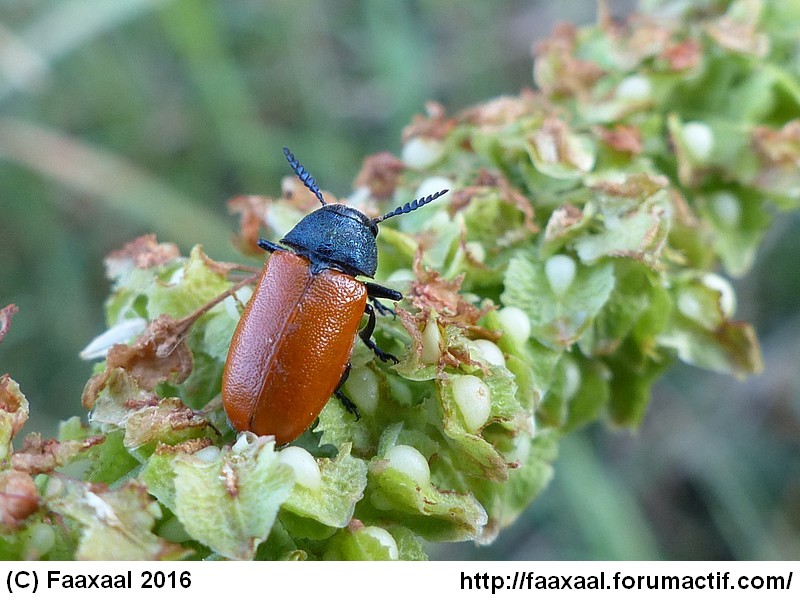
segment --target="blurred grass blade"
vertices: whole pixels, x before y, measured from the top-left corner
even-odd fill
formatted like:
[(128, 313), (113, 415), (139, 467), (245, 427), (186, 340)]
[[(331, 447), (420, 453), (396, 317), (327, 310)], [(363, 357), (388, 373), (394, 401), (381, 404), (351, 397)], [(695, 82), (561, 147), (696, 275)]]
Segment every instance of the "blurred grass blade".
[(561, 442), (556, 479), (564, 491), (562, 496), (572, 515), (576, 520), (587, 544), (586, 556), (594, 560), (659, 560), (660, 554), (656, 538), (630, 490), (623, 482), (617, 481), (611, 472), (598, 460), (597, 455), (583, 436), (567, 436)]
[[(0, 102), (18, 88), (27, 88), (35, 84), (45, 72), (48, 65), (73, 51), (84, 47), (89, 40), (117, 29), (121, 23), (130, 20), (147, 11), (165, 5), (173, 0), (72, 0), (52, 4), (53, 8), (42, 11), (39, 17), (15, 36), (13, 45), (3, 44), (0, 48), (0, 63), (14, 62), (14, 57), (22, 56), (26, 59), (23, 63), (17, 62), (13, 79), (6, 82), (0, 81)], [(9, 35), (2, 35), (6, 40)]]
[(60, 133), (29, 122), (13, 119), (0, 119), (0, 156), (74, 189), (95, 197), (107, 207), (123, 214), (132, 221), (162, 236), (188, 247), (196, 243), (202, 243), (208, 252), (215, 255), (231, 255), (232, 251), (228, 242), (231, 232), (216, 214), (200, 206), (190, 198), (172, 189), (126, 160), (101, 149), (92, 147)]
[(270, 133), (259, 118), (257, 104), (252, 96), (242, 70), (228, 50), (226, 37), (213, 4), (208, 3), (180, 0), (161, 13), (163, 26), (168, 37), (181, 56), (205, 106), (212, 125), (228, 160), (234, 164), (245, 189), (255, 189), (263, 180), (265, 160), (282, 165), (283, 156), (275, 151), (279, 144), (272, 145), (269, 140), (277, 136)]
[(13, 91), (20, 90), (29, 90), (38, 85), (49, 72), (49, 66), (47, 62), (36, 49), (30, 46), (12, 31), (0, 23), (0, 72), (3, 76), (0, 80), (0, 100)]

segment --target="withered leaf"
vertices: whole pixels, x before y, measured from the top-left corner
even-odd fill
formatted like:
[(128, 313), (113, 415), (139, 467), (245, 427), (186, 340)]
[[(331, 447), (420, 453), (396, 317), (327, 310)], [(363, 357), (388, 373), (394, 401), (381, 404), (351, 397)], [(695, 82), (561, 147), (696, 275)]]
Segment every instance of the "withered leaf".
[(138, 448), (155, 439), (161, 439), (166, 435), (173, 435), (181, 431), (193, 429), (197, 430), (209, 426), (208, 421), (183, 403), (179, 398), (164, 398), (157, 405), (145, 406), (130, 413), (126, 420), (125, 445), (130, 448)]
[(0, 411), (4, 412), (10, 415), (11, 425), (11, 437), (15, 436), (22, 428), (27, 420), (28, 416), (28, 408), (27, 401), (21, 392), (17, 383), (7, 374), (3, 374), (0, 378)]
[(663, 51), (661, 56), (666, 60), (671, 70), (676, 71), (681, 71), (691, 69), (695, 67), (699, 64), (702, 57), (702, 49), (700, 43), (696, 40), (690, 39), (684, 41), (669, 43)]
[(635, 155), (640, 154), (643, 150), (643, 144), (640, 130), (636, 126), (625, 124), (618, 124), (611, 128), (607, 128), (599, 126), (595, 127), (594, 131), (603, 142), (613, 149), (622, 152), (626, 152)]
[(111, 372), (116, 368), (122, 368), (131, 375), (142, 389), (152, 390), (159, 384), (166, 381), (180, 383), (188, 377), (193, 368), (193, 357), (190, 349), (185, 340), (189, 330), (199, 316), (197, 312), (178, 321), (164, 314), (149, 323), (147, 328), (132, 346), (117, 343), (109, 349), (105, 372), (95, 376), (88, 382), (83, 395), (83, 405), (87, 408), (92, 408), (99, 392), (104, 386)]
[(118, 344), (110, 349), (107, 360), (109, 368), (123, 368), (133, 375), (142, 388), (151, 390), (160, 383), (170, 380), (176, 383), (184, 381), (191, 372), (193, 362), (191, 352), (185, 340), (188, 330), (195, 319), (188, 323), (186, 319), (176, 320), (166, 315), (161, 315), (151, 322), (133, 346)]
[(552, 35), (548, 38), (535, 44), (533, 51), (534, 57), (534, 75), (537, 86), (547, 95), (566, 95), (580, 97), (588, 95), (599, 78), (603, 76), (604, 70), (596, 63), (588, 60), (577, 58), (574, 54), (576, 46), (577, 31), (574, 25), (563, 23), (556, 26)]
[(397, 186), (401, 174), (405, 167), (403, 161), (388, 152), (382, 152), (369, 156), (365, 159), (363, 165), (354, 182), (354, 188), (366, 187), (370, 190), (370, 194), (377, 199), (387, 199), (392, 197)]
[[(319, 201), (314, 193), (313, 193), (296, 177), (292, 175), (284, 177), (281, 182), (282, 190), (282, 199), (301, 211), (306, 214), (319, 207)], [(335, 203), (339, 200), (328, 191), (322, 191), (323, 195), (328, 203)]]
[(0, 309), (0, 343), (8, 331), (11, 323), (11, 318), (18, 310), (17, 306), (13, 304), (10, 304)]
[(440, 104), (429, 100), (425, 105), (427, 115), (415, 115), (412, 119), (412, 123), (403, 129), (402, 136), (403, 143), (413, 138), (418, 136), (440, 140), (445, 138), (456, 125), (456, 119), (447, 117), (445, 108)]
[(260, 234), (260, 229), (264, 225), (269, 205), (274, 201), (270, 198), (257, 195), (239, 195), (226, 202), (230, 213), (239, 215), (239, 232), (234, 237), (234, 243), (239, 250), (247, 254), (257, 254), (261, 252), (257, 244)]
[(13, 469), (0, 471), (0, 524), (9, 529), (16, 529), (24, 520), (38, 509), (40, 498), (37, 488), (32, 478), (28, 473)]
[(26, 473), (35, 474), (48, 473), (59, 467), (64, 465), (77, 455), (91, 447), (102, 443), (106, 437), (101, 435), (88, 437), (82, 440), (59, 441), (52, 439), (43, 439), (39, 433), (32, 433), (26, 436), (22, 449), (12, 455), (11, 464), (13, 468)]
[(147, 234), (133, 240), (125, 245), (122, 249), (111, 252), (105, 259), (107, 275), (111, 280), (133, 268), (144, 269), (169, 263), (180, 256), (179, 248), (174, 243), (158, 243), (155, 234)]
[(421, 253), (415, 256), (413, 268), (416, 278), (412, 283), (409, 295), (410, 303), (420, 310), (434, 310), (440, 316), (443, 321), (465, 327), (476, 325), (478, 320), (492, 307), (479, 308), (464, 299), (459, 291), (464, 278), (463, 274), (450, 281), (443, 279), (437, 271), (425, 267), (422, 263)]

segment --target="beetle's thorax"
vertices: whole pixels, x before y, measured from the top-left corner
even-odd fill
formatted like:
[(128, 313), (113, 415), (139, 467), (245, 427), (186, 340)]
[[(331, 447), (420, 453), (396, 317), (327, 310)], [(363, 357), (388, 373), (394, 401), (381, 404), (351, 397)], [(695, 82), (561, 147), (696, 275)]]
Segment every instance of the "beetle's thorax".
[(328, 204), (303, 218), (281, 241), (297, 253), (309, 259), (314, 270), (332, 268), (353, 276), (359, 275), (374, 277), (377, 267), (377, 248), (376, 243), (377, 225), (365, 215), (353, 207), (341, 204)]

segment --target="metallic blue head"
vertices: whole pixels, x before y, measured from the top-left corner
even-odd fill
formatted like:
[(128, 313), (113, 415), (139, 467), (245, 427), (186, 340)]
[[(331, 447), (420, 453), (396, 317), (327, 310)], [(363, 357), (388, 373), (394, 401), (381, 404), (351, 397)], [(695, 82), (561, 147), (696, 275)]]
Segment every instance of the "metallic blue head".
[(298, 177), (320, 202), (323, 206), (305, 217), (280, 241), (296, 253), (309, 259), (312, 270), (317, 271), (328, 268), (332, 268), (353, 276), (360, 275), (373, 278), (377, 269), (377, 245), (378, 223), (397, 215), (410, 212), (436, 199), (449, 190), (443, 190), (423, 198), (413, 200), (378, 218), (371, 219), (355, 208), (341, 204), (327, 204), (312, 176), (285, 146), (284, 154)]
[(378, 229), (371, 219), (353, 207), (341, 204), (326, 204), (321, 208), (306, 216), (280, 241), (300, 255), (309, 259), (314, 269), (333, 268), (353, 276), (360, 275), (374, 277), (377, 267), (377, 251), (376, 238)]

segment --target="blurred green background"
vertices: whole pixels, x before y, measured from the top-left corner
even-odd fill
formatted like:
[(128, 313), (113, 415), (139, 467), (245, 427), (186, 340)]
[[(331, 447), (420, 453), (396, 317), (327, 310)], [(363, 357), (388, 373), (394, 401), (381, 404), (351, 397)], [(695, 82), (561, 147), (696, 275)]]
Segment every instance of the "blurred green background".
[[(594, 1), (373, 1), (207, 0), (0, 0), (0, 306), (14, 302), (20, 309), (0, 350), (0, 369), (17, 379), (33, 407), (29, 430), (55, 435), (57, 420), (81, 413), (80, 395), (91, 368), (77, 354), (104, 326), (101, 307), (108, 290), (101, 260), (110, 251), (144, 232), (177, 242), (183, 251), (200, 242), (214, 258), (240, 260), (229, 242), (237, 221), (226, 213), (225, 200), (240, 193), (276, 194), (287, 169), (280, 147), (287, 144), (333, 194), (347, 194), (364, 155), (384, 149), (399, 154), (401, 129), (432, 98), (454, 112), (484, 99), (532, 85), (530, 47), (561, 19), (580, 24), (595, 20)], [(736, 282), (740, 317), (755, 322), (765, 352), (766, 372), (744, 383), (685, 367), (674, 369), (656, 388), (652, 405), (641, 429), (634, 433), (594, 426), (564, 442), (552, 485), (524, 516), (489, 548), (465, 544), (433, 547), (434, 558), (471, 559), (800, 559), (800, 260), (800, 224), (796, 217), (783, 217), (768, 237), (752, 274)], [(625, 15), (633, 2), (609, 2), (613, 14)]]

